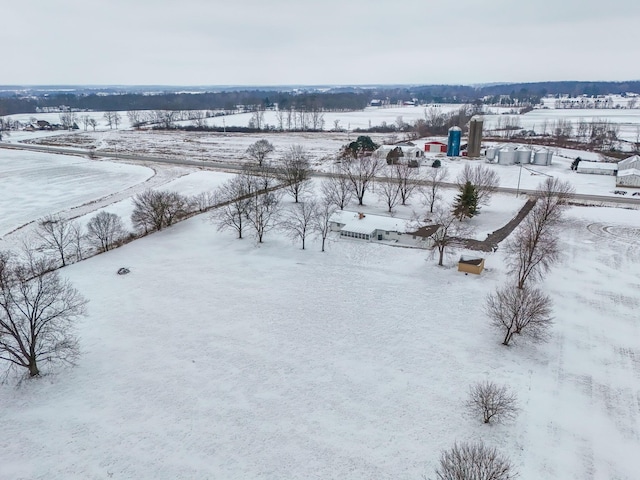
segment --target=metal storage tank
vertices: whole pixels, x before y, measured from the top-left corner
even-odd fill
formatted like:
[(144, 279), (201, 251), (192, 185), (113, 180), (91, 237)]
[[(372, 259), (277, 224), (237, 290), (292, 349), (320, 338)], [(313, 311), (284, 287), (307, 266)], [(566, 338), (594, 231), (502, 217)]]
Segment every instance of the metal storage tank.
[(497, 150), (495, 147), (491, 147), (486, 149), (486, 158), (491, 161), (495, 160), (496, 156)]
[(531, 162), (535, 165), (549, 165), (550, 163), (550, 156), (552, 156), (551, 152), (549, 150), (545, 149), (541, 149), (537, 151), (536, 151), (533, 156), (533, 162)]
[(548, 166), (552, 164), (553, 152), (550, 150), (548, 150), (547, 153), (547, 161), (546, 165)]
[(547, 157), (546, 152), (542, 151), (536, 151), (533, 156), (532, 164), (537, 165), (546, 165), (546, 161)]
[(516, 155), (516, 150), (511, 147), (506, 147), (498, 150), (498, 163), (502, 165), (512, 165), (515, 163)]
[(462, 131), (460, 127), (454, 126), (449, 129), (448, 133), (447, 156), (460, 156), (460, 147)]
[(516, 157), (515, 162), (519, 164), (529, 164), (531, 161), (532, 151), (528, 149), (520, 149), (516, 151)]

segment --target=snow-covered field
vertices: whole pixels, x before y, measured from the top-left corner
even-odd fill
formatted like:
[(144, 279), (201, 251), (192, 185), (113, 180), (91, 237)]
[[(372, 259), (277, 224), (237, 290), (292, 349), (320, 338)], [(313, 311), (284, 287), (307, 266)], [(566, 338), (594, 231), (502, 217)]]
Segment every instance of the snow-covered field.
[[(510, 456), (523, 478), (633, 480), (640, 469), (640, 370), (638, 272), (640, 268), (638, 212), (633, 210), (575, 207), (570, 210), (561, 235), (564, 258), (542, 285), (553, 298), (555, 319), (550, 342), (539, 345), (521, 342), (505, 348), (481, 311), (485, 295), (504, 282), (502, 251), (489, 254), (483, 276), (464, 276), (453, 268), (438, 268), (426, 252), (343, 239), (331, 241), (325, 254), (314, 241), (304, 251), (278, 234), (268, 234), (260, 247), (250, 239), (236, 240), (231, 232), (217, 232), (205, 214), (110, 252), (68, 267), (62, 271), (89, 300), (89, 316), (78, 325), (83, 354), (78, 365), (33, 381), (0, 385), (1, 477), (20, 479), (152, 478), (161, 479), (223, 478), (227, 479), (270, 478), (413, 479), (431, 476), (440, 451), (457, 441), (482, 439)], [(521, 409), (514, 423), (489, 427), (463, 409), (469, 384), (486, 379), (507, 384), (517, 392)], [(121, 265), (132, 269), (128, 276), (115, 275)]]
[[(61, 270), (89, 300), (89, 315), (78, 326), (83, 354), (76, 368), (59, 370), (35, 380), (0, 384), (0, 479), (175, 478), (408, 478), (431, 476), (441, 450), (456, 441), (481, 439), (510, 456), (523, 478), (633, 480), (640, 468), (640, 325), (637, 321), (640, 224), (637, 210), (573, 206), (561, 231), (563, 259), (542, 284), (553, 298), (555, 322), (549, 343), (536, 345), (523, 341), (505, 349), (482, 311), (485, 296), (505, 281), (503, 251), (486, 254), (486, 271), (479, 277), (457, 273), (452, 256), (441, 269), (427, 252), (332, 237), (325, 254), (313, 240), (305, 251), (278, 232), (268, 233), (262, 246), (218, 230), (206, 214)], [(0, 235), (4, 235), (49, 213), (60, 213), (84, 221), (101, 209), (130, 218), (132, 195), (146, 188), (172, 189), (188, 195), (214, 190), (229, 174), (178, 166), (149, 167), (71, 157), (0, 149)], [(113, 131), (77, 135), (100, 149), (223, 161), (239, 161), (248, 145), (265, 136)], [(502, 186), (532, 189), (549, 174), (572, 182), (578, 193), (612, 194), (614, 177), (575, 174), (568, 169), (574, 157), (590, 158), (587, 152), (558, 150), (550, 167), (487, 165), (499, 172)], [(487, 427), (463, 409), (469, 385), (484, 378), (507, 384), (517, 392), (521, 409), (514, 423)], [(279, 154), (295, 143), (310, 150), (317, 170), (329, 169), (332, 155), (354, 135), (332, 133), (269, 135)], [(525, 200), (501, 193), (472, 220), (479, 240), (511, 219)], [(425, 209), (415, 197), (407, 207), (396, 207), (395, 216), (408, 219)], [(469, 160), (440, 157), (452, 180)], [(383, 214), (384, 206), (369, 192), (360, 211)], [(115, 275), (122, 265), (132, 270), (128, 276)], [(456, 192), (446, 189), (443, 196), (449, 201)]]
[(46, 154), (0, 149), (0, 213), (0, 237), (25, 224), (51, 213), (58, 213), (98, 201), (146, 181), (155, 174), (151, 168), (121, 163), (93, 161), (78, 157)]
[(35, 227), (35, 221), (49, 214), (55, 214), (84, 224), (99, 211), (106, 211), (120, 215), (129, 231), (134, 230), (129, 220), (133, 210), (132, 197), (148, 188), (177, 191), (189, 197), (214, 190), (231, 175), (226, 173), (211, 171), (202, 171), (192, 167), (179, 167), (160, 165), (153, 168), (117, 162), (89, 160), (79, 157), (0, 149), (0, 189), (6, 193), (0, 200), (0, 248), (15, 248)]
[[(579, 121), (584, 121), (588, 123), (605, 121), (618, 124), (619, 128), (618, 138), (633, 142), (637, 142), (640, 137), (640, 109), (536, 109), (523, 115), (509, 115), (514, 118), (521, 129), (532, 130), (540, 134), (544, 131), (548, 134), (552, 133), (556, 122), (560, 120), (572, 122), (574, 134)], [(502, 116), (493, 114), (484, 115), (484, 126), (487, 130), (496, 128)]]

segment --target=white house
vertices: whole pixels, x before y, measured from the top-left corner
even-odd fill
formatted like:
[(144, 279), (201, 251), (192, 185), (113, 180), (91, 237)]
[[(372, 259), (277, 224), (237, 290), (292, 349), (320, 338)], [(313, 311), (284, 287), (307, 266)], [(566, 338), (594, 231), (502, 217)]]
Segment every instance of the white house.
[(587, 161), (581, 160), (577, 167), (577, 173), (590, 174), (608, 175), (615, 176), (618, 170), (618, 163), (598, 162)]
[(640, 156), (634, 155), (618, 163), (618, 169), (616, 181), (617, 186), (640, 188)]
[(408, 228), (409, 220), (349, 211), (337, 211), (331, 216), (330, 221), (331, 231), (339, 232), (341, 237), (373, 242), (379, 242), (427, 248), (432, 246), (431, 236), (441, 227), (431, 226), (422, 227), (416, 230)]

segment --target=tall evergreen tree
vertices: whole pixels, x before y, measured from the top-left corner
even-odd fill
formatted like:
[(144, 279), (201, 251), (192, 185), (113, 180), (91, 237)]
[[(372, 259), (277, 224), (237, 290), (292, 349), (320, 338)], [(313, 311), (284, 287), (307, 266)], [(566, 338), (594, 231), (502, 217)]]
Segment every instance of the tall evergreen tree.
[(456, 198), (453, 208), (453, 215), (461, 221), (465, 218), (471, 218), (479, 213), (478, 200), (478, 193), (476, 188), (469, 180), (465, 184), (460, 187), (460, 192)]

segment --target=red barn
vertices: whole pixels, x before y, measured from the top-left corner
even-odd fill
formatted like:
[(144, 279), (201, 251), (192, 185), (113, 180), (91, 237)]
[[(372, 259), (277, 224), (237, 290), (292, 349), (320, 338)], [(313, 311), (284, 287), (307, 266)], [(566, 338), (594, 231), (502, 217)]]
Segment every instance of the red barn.
[(437, 153), (446, 153), (447, 151), (447, 144), (437, 141), (430, 141), (425, 143), (424, 151), (426, 152)]

